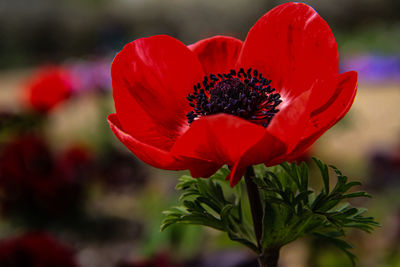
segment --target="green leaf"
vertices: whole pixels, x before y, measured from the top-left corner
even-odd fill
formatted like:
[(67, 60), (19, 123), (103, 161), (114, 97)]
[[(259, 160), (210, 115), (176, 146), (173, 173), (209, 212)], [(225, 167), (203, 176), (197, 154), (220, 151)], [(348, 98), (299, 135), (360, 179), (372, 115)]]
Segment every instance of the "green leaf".
[[(343, 235), (345, 234), (344, 229), (353, 228), (357, 228), (366, 231), (370, 231), (378, 225), (371, 217), (365, 217), (363, 214), (366, 210), (353, 207), (347, 203), (342, 203), (343, 199), (365, 197), (370, 197), (366, 192), (346, 192), (350, 189), (362, 183), (356, 182), (348, 182), (348, 178), (341, 173), (336, 167), (330, 166), (337, 175), (337, 181), (331, 192), (330, 189), (330, 183), (329, 167), (321, 161), (314, 158), (314, 162), (320, 171), (320, 176), (324, 185), (320, 192), (310, 189), (308, 185), (309, 177), (308, 167), (303, 163), (299, 165), (295, 164), (283, 163), (276, 170), (266, 170), (261, 182), (256, 182), (260, 187), (262, 199), (265, 205), (263, 244), (268, 247), (273, 244), (281, 246), (297, 238), (307, 234), (322, 234), (334, 231)], [(338, 237), (331, 241), (343, 245), (345, 242)], [(273, 232), (274, 239), (271, 238)]]
[(179, 198), (180, 206), (174, 207), (164, 212), (165, 217), (161, 226), (161, 231), (173, 224), (194, 224), (207, 226), (227, 233), (230, 238), (245, 245), (254, 250), (257, 250), (253, 228), (249, 223), (245, 215), (242, 198), (241, 184), (239, 183), (235, 189), (230, 188), (225, 179), (229, 172), (227, 168), (222, 168), (209, 179), (195, 179), (187, 175), (182, 177), (176, 188), (183, 192)]
[(330, 189), (329, 180), (329, 173), (328, 166), (321, 161), (313, 157), (314, 162), (315, 162), (320, 170), (321, 175), (324, 183), (324, 186), (325, 194), (329, 194), (329, 187)]
[[(319, 170), (319, 177), (324, 185), (320, 191), (309, 188), (310, 173), (306, 164), (289, 163), (285, 162), (277, 166), (267, 168), (262, 164), (254, 167), (256, 177), (252, 178), (258, 188), (263, 209), (261, 245), (263, 250), (282, 246), (306, 235), (315, 235), (327, 240), (344, 251), (351, 260), (355, 263), (355, 256), (349, 251), (352, 246), (343, 240), (347, 229), (358, 229), (369, 232), (379, 225), (372, 217), (365, 216), (366, 209), (355, 207), (343, 200), (364, 197), (371, 197), (365, 192), (348, 192), (362, 183), (355, 181), (351, 181), (335, 167), (327, 165), (314, 157), (314, 162)], [(173, 224), (195, 224), (207, 226), (227, 233), (231, 240), (238, 242), (257, 252), (259, 251), (254, 231), (248, 197), (243, 187), (245, 183), (241, 182), (232, 189), (226, 180), (230, 170), (224, 166), (209, 179), (195, 179), (187, 175), (182, 177), (176, 188), (182, 193), (179, 199), (179, 205), (164, 212), (165, 218), (161, 226), (162, 230)], [(336, 184), (330, 189), (331, 182), (329, 168), (333, 170), (336, 175)]]
[(349, 198), (364, 197), (372, 198), (372, 196), (365, 192), (353, 192), (355, 193), (344, 194), (343, 193), (342, 198)]

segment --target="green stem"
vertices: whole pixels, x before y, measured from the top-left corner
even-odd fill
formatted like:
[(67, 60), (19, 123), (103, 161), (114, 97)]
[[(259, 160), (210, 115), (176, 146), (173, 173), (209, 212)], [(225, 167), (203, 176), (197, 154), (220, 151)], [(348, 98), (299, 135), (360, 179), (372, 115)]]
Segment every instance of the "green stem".
[(269, 248), (271, 249), (266, 249), (260, 256), (259, 254), (258, 262), (260, 267), (276, 267), (278, 266), (279, 252), (280, 248)]
[(255, 175), (253, 167), (249, 166), (246, 170), (244, 178), (245, 179), (250, 206), (252, 216), (255, 235), (257, 240), (258, 252), (258, 262), (260, 267), (278, 267), (279, 252), (280, 248), (269, 248), (264, 250), (262, 247), (261, 242), (263, 227), (263, 215), (264, 213), (259, 191), (257, 186), (254, 182)]
[(262, 251), (261, 241), (262, 235), (262, 228), (263, 210), (259, 192), (257, 185), (255, 184), (253, 180), (255, 176), (254, 170), (252, 166), (248, 166), (246, 170), (245, 175), (245, 179), (250, 206), (253, 222), (254, 230), (257, 242), (258, 252), (261, 253)]

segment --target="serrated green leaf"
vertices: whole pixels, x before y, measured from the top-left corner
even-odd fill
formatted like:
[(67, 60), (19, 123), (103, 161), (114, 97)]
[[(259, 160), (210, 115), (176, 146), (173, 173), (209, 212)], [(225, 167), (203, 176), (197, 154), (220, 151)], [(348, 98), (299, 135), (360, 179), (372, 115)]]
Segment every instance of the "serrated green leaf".
[(317, 165), (320, 171), (324, 184), (324, 188), (325, 194), (329, 194), (330, 187), (329, 182), (329, 173), (328, 166), (321, 161), (315, 158), (313, 158), (314, 161)]
[[(323, 185), (322, 190), (318, 191), (311, 190), (308, 185), (309, 175), (307, 166), (303, 163), (299, 165), (285, 162), (277, 166), (268, 168), (263, 165), (255, 166), (255, 173), (254, 182), (258, 188), (263, 207), (263, 229), (261, 243), (264, 249), (270, 247), (280, 247), (306, 234), (325, 235), (333, 243), (341, 247), (354, 263), (355, 257), (349, 250), (351, 246), (341, 239), (345, 233), (344, 229), (355, 228), (368, 232), (379, 225), (373, 218), (364, 216), (366, 209), (360, 209), (342, 201), (347, 198), (370, 197), (366, 192), (347, 192), (353, 187), (362, 184), (356, 181), (348, 182), (348, 177), (343, 175), (336, 167), (324, 164), (321, 160), (313, 159), (319, 170)], [(258, 252), (246, 191), (241, 189), (244, 183), (240, 182), (234, 189), (230, 188), (225, 179), (230, 172), (225, 166), (209, 179), (194, 179), (188, 176), (183, 176), (176, 188), (182, 192), (179, 200), (182, 205), (172, 208), (164, 213), (166, 217), (161, 227), (163, 229), (175, 223), (205, 225), (226, 232), (231, 239), (241, 243)], [(336, 185), (330, 191), (329, 167), (333, 169), (337, 177)]]
[(273, 179), (269, 180), (266, 180), (270, 183), (267, 185), (271, 185), (273, 188), (276, 184), (278, 190), (283, 190), (283, 186), (280, 180), (276, 174), (272, 172), (268, 171), (267, 170), (266, 175), (268, 175)]
[(371, 198), (373, 197), (365, 192), (353, 192), (355, 193), (351, 193), (342, 195), (342, 198), (348, 198), (346, 199), (350, 198), (363, 197)]
[(301, 181), (300, 186), (300, 188), (299, 188), (301, 192), (307, 192), (311, 190), (308, 190), (308, 175), (309, 177), (307, 165), (303, 162), (302, 163), (300, 166), (301, 169), (300, 174)]

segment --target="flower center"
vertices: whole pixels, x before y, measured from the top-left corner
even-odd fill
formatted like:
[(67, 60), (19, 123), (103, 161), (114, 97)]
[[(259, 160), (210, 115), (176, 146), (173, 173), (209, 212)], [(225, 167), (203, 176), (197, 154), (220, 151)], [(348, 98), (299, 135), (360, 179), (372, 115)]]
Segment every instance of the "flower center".
[(267, 80), (255, 69), (249, 69), (245, 72), (242, 67), (238, 72), (232, 70), (228, 73), (205, 76), (203, 82), (195, 85), (192, 93), (188, 95), (187, 99), (193, 110), (188, 112), (186, 116), (189, 124), (200, 117), (214, 114), (223, 113), (234, 115), (245, 119), (257, 124), (267, 127), (274, 116), (279, 111), (276, 107), (282, 102), (278, 93), (274, 93), (275, 89), (270, 86), (271, 80)]

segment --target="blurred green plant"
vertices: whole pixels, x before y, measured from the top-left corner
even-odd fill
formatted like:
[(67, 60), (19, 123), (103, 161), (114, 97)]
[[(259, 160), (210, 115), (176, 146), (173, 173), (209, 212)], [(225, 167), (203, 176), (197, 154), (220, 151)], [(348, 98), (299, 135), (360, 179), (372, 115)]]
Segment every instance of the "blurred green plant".
[[(301, 165), (285, 163), (269, 168), (262, 165), (255, 166), (253, 180), (259, 191), (263, 211), (262, 224), (262, 232), (259, 238), (252, 223), (251, 210), (244, 188), (244, 181), (233, 188), (229, 188), (225, 180), (230, 171), (226, 168), (222, 168), (209, 179), (195, 179), (187, 175), (183, 176), (176, 188), (182, 192), (179, 200), (182, 205), (170, 209), (164, 212), (166, 216), (161, 226), (162, 231), (173, 224), (192, 224), (208, 226), (227, 233), (231, 240), (239, 242), (251, 249), (259, 255), (275, 253), (279, 254), (279, 248), (305, 235), (315, 235), (328, 241), (342, 250), (350, 259), (355, 266), (356, 256), (349, 250), (353, 246), (343, 239), (348, 228), (356, 228), (370, 233), (378, 224), (372, 217), (364, 216), (366, 209), (354, 207), (345, 201), (353, 198), (370, 197), (366, 192), (349, 192), (350, 189), (361, 184), (360, 182), (350, 182), (335, 166), (328, 166), (317, 159), (313, 159), (319, 169), (323, 184), (323, 188), (318, 192), (309, 188), (309, 179), (308, 168), (303, 162)], [(330, 182), (329, 167), (335, 172), (337, 179), (334, 189), (330, 189)]]

